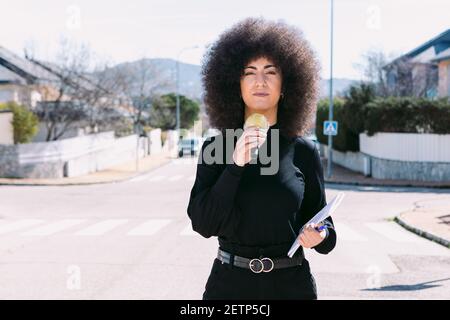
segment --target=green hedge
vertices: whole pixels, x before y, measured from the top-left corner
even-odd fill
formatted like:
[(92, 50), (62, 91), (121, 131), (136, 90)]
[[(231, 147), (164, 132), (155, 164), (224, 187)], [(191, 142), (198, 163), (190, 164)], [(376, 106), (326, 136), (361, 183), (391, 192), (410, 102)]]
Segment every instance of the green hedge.
[[(340, 151), (359, 151), (359, 133), (366, 132), (370, 137), (378, 132), (434, 133), (439, 134), (450, 134), (450, 102), (448, 98), (444, 98), (436, 100), (430, 100), (425, 98), (405, 97), (397, 97), (379, 98), (375, 97), (374, 89), (369, 85), (363, 84), (351, 87), (344, 98), (334, 98), (334, 105), (333, 120), (338, 121), (338, 135), (333, 137), (333, 148)], [(323, 121), (328, 120), (329, 99), (323, 99), (318, 103), (316, 126), (316, 136), (321, 143), (328, 144), (328, 136), (323, 135)]]
[(5, 110), (5, 109), (13, 111), (13, 119), (14, 141), (15, 144), (24, 143), (29, 143), (37, 133), (39, 128), (39, 121), (37, 117), (33, 112), (29, 110), (24, 106), (19, 105), (13, 102), (7, 102), (9, 103), (0, 104), (0, 109)]
[(413, 98), (409, 97), (403, 98), (392, 98), (377, 99), (365, 105), (367, 115), (364, 124), (365, 129), (370, 137), (377, 132), (393, 132), (416, 133), (425, 133), (446, 134), (450, 134), (450, 103), (446, 98), (438, 100), (429, 100), (425, 98)]
[[(359, 147), (358, 140), (355, 140), (355, 135), (351, 131), (344, 120), (345, 116), (344, 109), (345, 100), (338, 98), (334, 98), (333, 103), (333, 120), (338, 122), (338, 135), (333, 137), (333, 149), (344, 151), (350, 150), (354, 151), (358, 151)], [(328, 136), (323, 134), (323, 122), (328, 120), (329, 108), (329, 99), (324, 99), (319, 102), (317, 111), (316, 130), (316, 135), (319, 142), (328, 145)]]

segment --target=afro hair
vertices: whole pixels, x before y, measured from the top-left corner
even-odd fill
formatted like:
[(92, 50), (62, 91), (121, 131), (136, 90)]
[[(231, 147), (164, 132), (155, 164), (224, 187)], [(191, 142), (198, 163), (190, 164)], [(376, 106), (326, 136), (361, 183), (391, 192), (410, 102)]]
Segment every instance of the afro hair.
[(280, 68), (282, 76), (282, 91), (284, 95), (278, 105), (277, 123), (282, 134), (290, 138), (306, 134), (311, 127), (317, 104), (320, 65), (311, 47), (299, 29), (282, 21), (270, 21), (263, 18), (245, 18), (220, 35), (219, 39), (209, 47), (202, 60), (202, 80), (204, 92), (204, 101), (211, 126), (220, 130), (242, 128), (244, 121), (244, 111), (245, 105), (241, 97), (240, 81), (244, 66), (251, 61), (260, 57), (267, 57)]

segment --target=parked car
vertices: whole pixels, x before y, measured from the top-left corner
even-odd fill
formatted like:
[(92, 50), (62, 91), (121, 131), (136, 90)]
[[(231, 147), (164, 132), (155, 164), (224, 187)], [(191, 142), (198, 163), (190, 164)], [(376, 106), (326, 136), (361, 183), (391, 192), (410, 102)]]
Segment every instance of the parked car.
[(192, 156), (196, 156), (200, 153), (199, 152), (201, 146), (200, 143), (200, 139), (195, 137), (190, 137), (192, 138), (184, 138), (179, 141), (178, 147), (178, 151), (179, 157), (183, 157), (185, 154), (189, 154)]

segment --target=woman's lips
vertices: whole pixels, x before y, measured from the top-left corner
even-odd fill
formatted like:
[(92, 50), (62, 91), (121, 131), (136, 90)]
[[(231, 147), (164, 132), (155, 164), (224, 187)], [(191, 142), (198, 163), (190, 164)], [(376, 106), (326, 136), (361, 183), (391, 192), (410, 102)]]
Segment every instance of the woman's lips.
[(252, 95), (256, 96), (260, 96), (261, 97), (267, 96), (270, 94), (264, 93), (256, 93)]

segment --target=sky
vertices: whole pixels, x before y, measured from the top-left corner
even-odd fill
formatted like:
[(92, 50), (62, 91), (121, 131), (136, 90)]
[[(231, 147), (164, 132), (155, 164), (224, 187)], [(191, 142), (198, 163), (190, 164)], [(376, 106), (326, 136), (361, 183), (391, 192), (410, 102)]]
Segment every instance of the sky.
[[(330, 0), (279, 0), (275, 1), (233, 0), (121, 0), (81, 0), (77, 1), (57, 0), (26, 1), (22, 0), (0, 0), (8, 3), (0, 6), (5, 9), (1, 17), (0, 45), (22, 55), (25, 47), (33, 48), (35, 56), (42, 59), (50, 60), (55, 56), (60, 39), (64, 37), (74, 42), (87, 45), (102, 59), (114, 64), (144, 58), (174, 58), (187, 63), (200, 64), (206, 46), (216, 41), (220, 34), (242, 19), (248, 17), (263, 17), (274, 20), (282, 20), (300, 28), (320, 59), (322, 78), (330, 78)], [(333, 77), (361, 79), (361, 72), (354, 65), (362, 62), (362, 55), (372, 48), (393, 56), (398, 56), (411, 50), (450, 28), (450, 0), (334, 0), (334, 32)]]

